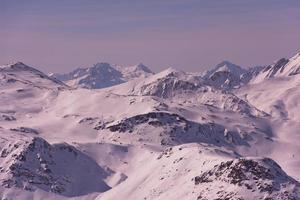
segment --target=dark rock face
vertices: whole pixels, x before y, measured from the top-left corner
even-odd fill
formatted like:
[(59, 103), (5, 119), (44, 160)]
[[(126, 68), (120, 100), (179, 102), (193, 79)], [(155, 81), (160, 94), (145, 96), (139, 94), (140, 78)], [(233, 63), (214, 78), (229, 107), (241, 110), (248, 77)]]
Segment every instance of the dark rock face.
[[(278, 199), (297, 199), (297, 191), (299, 192), (300, 187), (300, 183), (288, 176), (281, 168), (277, 163), (272, 160), (268, 158), (258, 159), (242, 158), (240, 159), (232, 160), (224, 162), (214, 166), (213, 169), (209, 170), (194, 178), (194, 184), (196, 185), (203, 186), (203, 184), (212, 184), (215, 182), (221, 182), (236, 186), (241, 187), (245, 190), (256, 191), (260, 193), (265, 193), (271, 196), (274, 194), (277, 195)], [(295, 191), (291, 192), (285, 191), (285, 189), (290, 187), (295, 188)]]
[(201, 77), (199, 76), (187, 74), (183, 72), (174, 70), (169, 72), (165, 75), (156, 79), (156, 80), (143, 85), (139, 88), (133, 90), (134, 95), (155, 96), (162, 98), (171, 98), (177, 95), (183, 94), (191, 92), (195, 92), (200, 89), (206, 90), (206, 86), (202, 83), (203, 81)]
[(265, 72), (269, 71), (267, 75), (267, 77), (271, 78), (272, 77), (280, 70), (280, 72), (283, 72), (285, 65), (290, 61), (287, 59), (283, 58), (281, 59), (274, 64), (274, 66), (269, 66), (264, 69), (263, 72)]
[[(244, 139), (238, 133), (230, 131), (226, 132), (225, 128), (221, 125), (213, 123), (204, 123), (202, 124), (186, 120), (186, 119), (176, 114), (169, 113), (163, 112), (151, 112), (145, 114), (133, 116), (133, 117), (125, 119), (113, 125), (108, 125), (102, 128), (108, 129), (112, 132), (127, 133), (137, 133), (137, 134), (145, 132), (144, 130), (151, 128), (155, 128), (155, 132), (160, 139), (162, 145), (171, 145), (194, 142), (202, 142), (212, 144), (214, 144), (218, 146), (223, 145), (229, 146), (234, 144), (237, 145), (247, 145), (247, 140), (251, 140), (251, 137)], [(147, 138), (147, 135), (143, 136)]]
[[(146, 85), (141, 88), (143, 95), (155, 96), (163, 98), (168, 98), (173, 96), (177, 93), (181, 91), (186, 91), (184, 92), (190, 91), (194, 91), (199, 88), (199, 85), (186, 81), (180, 80), (176, 80), (170, 77), (171, 78), (167, 78), (160, 80), (159, 81), (156, 85)], [(148, 89), (151, 88), (151, 90)]]
[(0, 115), (0, 121), (3, 121), (1, 120), (6, 121), (16, 121), (16, 118), (15, 117), (10, 115), (9, 115), (4, 114)]
[(124, 82), (122, 79), (122, 74), (107, 63), (100, 63), (95, 65), (91, 69), (90, 67), (88, 72), (89, 74), (86, 78), (82, 79), (79, 81), (79, 85), (89, 89), (103, 88), (108, 87), (115, 85), (120, 84)]
[(35, 129), (26, 127), (19, 127), (17, 128), (11, 128), (10, 130), (12, 131), (25, 133), (29, 133), (37, 135), (40, 133)]

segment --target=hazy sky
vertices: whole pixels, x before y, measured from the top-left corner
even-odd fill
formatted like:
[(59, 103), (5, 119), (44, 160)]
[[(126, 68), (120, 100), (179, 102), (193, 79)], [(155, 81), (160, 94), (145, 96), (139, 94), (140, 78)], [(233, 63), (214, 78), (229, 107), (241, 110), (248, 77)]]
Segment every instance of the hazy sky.
[(39, 0), (0, 0), (0, 63), (3, 64), (18, 60), (47, 72), (65, 72), (77, 67), (88, 66), (98, 62), (109, 62), (115, 64), (131, 65), (142, 62), (156, 71), (171, 66), (189, 71), (201, 71), (206, 68), (211, 67), (223, 60), (228, 60), (243, 66), (249, 66), (261, 64), (268, 64), (281, 57), (290, 56), (300, 51), (300, 0), (126, 0), (51, 0), (47, 1)]

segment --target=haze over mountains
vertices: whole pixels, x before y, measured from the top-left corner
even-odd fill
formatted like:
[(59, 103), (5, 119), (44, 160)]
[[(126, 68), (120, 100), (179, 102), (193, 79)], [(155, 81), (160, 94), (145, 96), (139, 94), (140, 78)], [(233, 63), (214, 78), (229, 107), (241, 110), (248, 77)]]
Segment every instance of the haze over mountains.
[(288, 59), (281, 59), (270, 65), (246, 69), (226, 61), (222, 62), (205, 73), (190, 73), (170, 68), (155, 74), (143, 64), (129, 67), (116, 66), (106, 63), (98, 63), (91, 67), (77, 69), (67, 74), (55, 74), (47, 75), (20, 62), (0, 67), (0, 102), (2, 106), (0, 110), (0, 191), (1, 199), (84, 199), (88, 200), (129, 199), (157, 200), (176, 199), (209, 199), (287, 199), (300, 199), (300, 145), (299, 141), (300, 119), (299, 109), (300, 89), (300, 53)]

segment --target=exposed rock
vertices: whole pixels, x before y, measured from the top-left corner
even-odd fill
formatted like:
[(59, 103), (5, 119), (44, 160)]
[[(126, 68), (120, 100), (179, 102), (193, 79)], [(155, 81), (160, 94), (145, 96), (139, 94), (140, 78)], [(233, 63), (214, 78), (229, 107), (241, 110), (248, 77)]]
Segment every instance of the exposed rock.
[[(221, 199), (234, 198), (240, 197), (238, 198), (245, 199), (242, 197), (249, 193), (253, 193), (253, 198), (258, 199), (258, 196), (267, 197), (270, 199), (298, 199), (300, 192), (300, 183), (287, 175), (276, 162), (268, 158), (259, 159), (249, 158), (241, 158), (234, 160), (226, 161), (214, 166), (212, 169), (204, 172), (200, 175), (194, 178), (194, 184), (201, 188), (201, 190), (209, 189), (210, 191), (214, 190), (214, 195)], [(215, 184), (219, 187), (224, 186), (223, 191), (212, 187), (217, 187)], [(200, 196), (205, 196), (205, 192), (202, 191)], [(232, 187), (228, 185), (233, 185)]]

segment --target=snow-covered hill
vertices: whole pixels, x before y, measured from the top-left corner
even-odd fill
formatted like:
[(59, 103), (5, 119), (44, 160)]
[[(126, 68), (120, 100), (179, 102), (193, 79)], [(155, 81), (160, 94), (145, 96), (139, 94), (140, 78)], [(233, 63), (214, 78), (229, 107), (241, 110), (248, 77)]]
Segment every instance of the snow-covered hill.
[(0, 66), (0, 89), (1, 93), (0, 104), (2, 105), (0, 109), (1, 116), (1, 121), (7, 121), (16, 120), (19, 113), (23, 115), (27, 115), (40, 112), (45, 107), (58, 95), (59, 91), (66, 90), (70, 88), (60, 81), (56, 79), (52, 78), (41, 72), (20, 62), (11, 64)]
[[(102, 63), (90, 68), (80, 69), (65, 75), (48, 76), (39, 71), (20, 63), (0, 67), (1, 84), (0, 89), (0, 177), (0, 198), (5, 199), (74, 199), (83, 200), (142, 199), (210, 199), (300, 199), (300, 174), (299, 139), (300, 117), (298, 107), (300, 77), (297, 73), (297, 57), (292, 57), (282, 70), (286, 75), (263, 76), (267, 67), (258, 67), (243, 69), (226, 61), (202, 76), (169, 68), (155, 75), (142, 64), (126, 68)], [(57, 77), (74, 87), (71, 88), (53, 77)], [(82, 88), (103, 88), (98, 90), (87, 90)]]
[(55, 77), (55, 78), (60, 80), (73, 87), (79, 87), (91, 89), (98, 89), (112, 86), (116, 85), (138, 78), (143, 78), (153, 74), (153, 72), (141, 63), (137, 65), (133, 66), (126, 67), (120, 66), (112, 66), (108, 63), (98, 63), (93, 66), (86, 68), (79, 68), (69, 73), (65, 74), (51, 74), (51, 77)]

